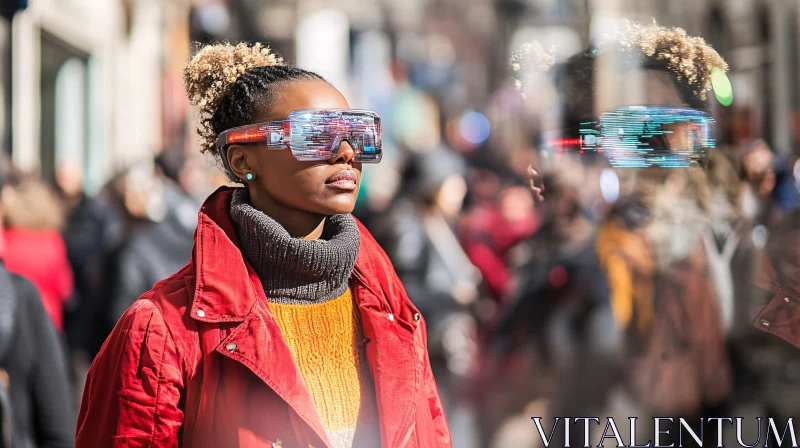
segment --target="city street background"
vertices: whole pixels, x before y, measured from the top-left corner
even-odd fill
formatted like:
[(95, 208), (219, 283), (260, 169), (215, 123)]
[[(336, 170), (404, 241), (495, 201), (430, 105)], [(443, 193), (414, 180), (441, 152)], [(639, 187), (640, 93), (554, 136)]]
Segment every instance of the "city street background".
[[(456, 448), (542, 446), (531, 416), (612, 416), (621, 423), (629, 416), (743, 416), (800, 417), (800, 349), (755, 328), (756, 315), (772, 295), (755, 284), (764, 259), (776, 260), (778, 273), (796, 276), (800, 265), (800, 211), (800, 0), (0, 0), (0, 175), (11, 180), (1, 194), (9, 270), (14, 259), (36, 286), (63, 346), (77, 410), (86, 370), (119, 317), (140, 295), (184, 265), (191, 255), (197, 210), (207, 195), (228, 181), (215, 159), (200, 153), (196, 113), (187, 100), (182, 81), (183, 66), (203, 44), (224, 41), (264, 42), (288, 62), (318, 73), (343, 92), (352, 108), (375, 110), (383, 118), (384, 158), (379, 165), (365, 165), (355, 216), (362, 220), (389, 254), (409, 294), (428, 320), (430, 355)], [(552, 96), (520, 93), (509, 61), (526, 42), (538, 41), (558, 65), (608, 34), (624, 20), (680, 28), (712, 45), (729, 64), (730, 95), (709, 94), (708, 103), (716, 144), (708, 174), (701, 179), (674, 173), (652, 180), (656, 219), (646, 235), (612, 229), (614, 219), (634, 212), (622, 206), (639, 192), (626, 190), (626, 174), (604, 161), (549, 148), (563, 108)], [(621, 256), (635, 277), (630, 287), (654, 291), (654, 302), (621, 319), (615, 263)], [(595, 70), (597, 104), (609, 103), (642, 86), (622, 84), (606, 66)], [(528, 166), (534, 165), (545, 187), (543, 203), (528, 188)], [(631, 334), (651, 314), (656, 331)], [(675, 327), (662, 331), (658, 324), (682, 313)], [(671, 349), (682, 344), (691, 344), (691, 353)]]

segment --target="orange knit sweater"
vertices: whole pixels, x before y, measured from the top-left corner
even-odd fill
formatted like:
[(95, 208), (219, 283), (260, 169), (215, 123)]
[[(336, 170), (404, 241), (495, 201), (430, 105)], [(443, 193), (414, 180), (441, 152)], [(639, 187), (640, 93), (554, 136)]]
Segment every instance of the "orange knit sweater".
[(335, 448), (350, 448), (354, 446), (377, 446), (378, 424), (374, 388), (361, 343), (362, 339), (360, 316), (349, 287), (343, 295), (330, 301), (314, 304), (288, 304), (270, 303), (269, 307), (273, 313), (298, 367), (328, 435)]

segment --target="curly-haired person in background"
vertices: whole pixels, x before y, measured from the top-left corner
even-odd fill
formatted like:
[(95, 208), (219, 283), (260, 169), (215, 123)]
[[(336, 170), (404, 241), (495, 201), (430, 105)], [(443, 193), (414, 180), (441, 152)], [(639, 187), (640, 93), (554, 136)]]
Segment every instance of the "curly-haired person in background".
[(219, 44), (202, 48), (183, 72), (189, 98), (199, 109), (203, 150), (218, 156), (232, 180), (245, 184), (243, 188), (224, 187), (212, 194), (201, 208), (192, 256), (187, 266), (146, 293), (123, 316), (97, 356), (88, 376), (79, 417), (77, 446), (298, 447), (450, 447), (449, 432), (428, 359), (425, 322), (408, 298), (386, 255), (363, 226), (352, 215), (364, 162), (380, 161), (380, 120), (373, 112), (351, 110), (341, 93), (318, 75), (286, 64), (260, 44)]
[[(592, 415), (607, 412), (611, 402), (625, 396), (631, 405), (622, 414), (646, 418), (650, 416), (681, 416), (693, 423), (698, 416), (709, 417), (726, 405), (732, 389), (731, 369), (725, 342), (725, 322), (732, 320), (732, 286), (730, 258), (738, 240), (733, 231), (715, 234), (711, 223), (723, 221), (713, 216), (709, 203), (712, 173), (703, 169), (724, 156), (698, 138), (700, 125), (684, 117), (708, 116), (707, 94), (712, 88), (712, 71), (725, 72), (729, 67), (719, 54), (700, 37), (689, 36), (683, 29), (628, 23), (605, 41), (575, 55), (550, 70), (547, 55), (537, 43), (522, 49), (530, 57), (511, 61), (515, 69), (531, 67), (550, 72), (561, 107), (561, 122), (568, 138), (581, 137), (591, 123), (606, 123), (602, 136), (608, 170), (618, 182), (618, 196), (596, 231), (594, 250), (610, 288), (606, 302), (590, 304), (597, 308), (610, 307), (614, 326), (594, 327), (579, 339), (578, 367), (573, 366), (558, 376), (560, 386), (553, 415)], [(641, 159), (629, 159), (619, 143), (626, 138), (652, 150)], [(582, 164), (597, 163), (601, 152), (580, 147), (564, 158), (579, 159)], [(646, 131), (647, 126), (637, 127), (628, 123), (655, 123), (650, 117), (663, 118), (663, 133)], [(544, 199), (537, 172), (530, 168), (530, 188), (535, 197)], [(612, 334), (619, 334), (619, 342), (607, 347), (597, 343)], [(524, 321), (526, 315), (513, 308), (508, 314)], [(604, 76), (613, 81), (611, 86), (598, 81)]]

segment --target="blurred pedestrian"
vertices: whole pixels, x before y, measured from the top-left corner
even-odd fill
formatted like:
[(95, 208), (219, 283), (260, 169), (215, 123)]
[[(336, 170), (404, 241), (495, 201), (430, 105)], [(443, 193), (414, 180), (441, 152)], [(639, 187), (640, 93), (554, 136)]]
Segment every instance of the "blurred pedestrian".
[(708, 198), (706, 208), (709, 224), (704, 230), (702, 236), (715, 291), (717, 296), (725, 333), (729, 334), (735, 331), (737, 308), (742, 306), (749, 291), (747, 283), (752, 276), (755, 253), (750, 234), (752, 228), (743, 215), (738, 202), (741, 192), (741, 183), (729, 157), (720, 150), (709, 150), (705, 168), (708, 184)]
[[(9, 247), (3, 244), (4, 231), (0, 227), (0, 447), (8, 448), (47, 447), (65, 447), (74, 446), (76, 411), (63, 346), (50, 318), (46, 312), (36, 287), (26, 279), (7, 270), (4, 261), (8, 258), (16, 258), (10, 250), (21, 250), (13, 244)], [(0, 159), (0, 192), (5, 191), (8, 172), (4, 160)], [(8, 210), (0, 203), (0, 221)]]
[[(474, 265), (479, 269), (494, 300), (499, 303), (505, 300), (512, 283), (512, 269), (511, 251), (522, 241), (534, 233), (538, 224), (538, 218), (534, 211), (533, 199), (524, 187), (508, 187), (501, 190), (499, 186), (490, 194), (478, 194), (476, 203), (464, 217), (459, 227), (459, 236), (467, 254)], [(497, 175), (487, 170), (484, 175), (497, 181)], [(483, 179), (478, 185), (491, 184), (491, 180)]]
[(773, 167), (774, 156), (768, 144), (762, 138), (745, 143), (741, 161), (741, 178), (743, 182), (743, 187), (741, 197), (741, 208), (746, 218), (755, 226), (761, 224), (770, 228), (777, 224), (778, 217), (774, 206), (772, 193), (776, 185), (776, 174)]
[(11, 177), (2, 194), (2, 203), (5, 210), (3, 223), (6, 249), (5, 263), (8, 270), (29, 279), (36, 287), (42, 299), (43, 305), (59, 334), (63, 331), (64, 311), (65, 304), (71, 299), (74, 292), (73, 272), (68, 259), (66, 246), (60, 232), (64, 225), (64, 208), (59, 198), (50, 187), (31, 175), (19, 173)]
[[(575, 132), (587, 123), (601, 122), (595, 110), (599, 85), (595, 74), (600, 65), (613, 69), (614, 79), (626, 85), (635, 78), (643, 88), (629, 92), (614, 104), (605, 104), (620, 120), (647, 111), (642, 117), (647, 121), (662, 114), (672, 114), (664, 123), (665, 132), (635, 132), (637, 127), (620, 129), (618, 138), (602, 142), (605, 152), (613, 163), (633, 156), (614, 146), (633, 137), (650, 149), (639, 164), (652, 164), (653, 168), (621, 168), (614, 171), (614, 194), (604, 194), (615, 206), (600, 229), (596, 245), (598, 256), (608, 278), (614, 321), (624, 336), (624, 356), (615, 364), (604, 361), (603, 370), (625, 367), (627, 381), (599, 388), (616, 394), (622, 385), (647, 414), (692, 417), (703, 415), (725, 402), (730, 393), (730, 370), (726, 351), (722, 318), (702, 241), (702, 233), (708, 226), (709, 185), (704, 173), (697, 168), (659, 168), (664, 165), (691, 166), (691, 160), (703, 160), (703, 140), (698, 138), (698, 122), (687, 121), (681, 114), (691, 117), (706, 109), (706, 93), (710, 88), (711, 67), (724, 69), (728, 66), (717, 53), (700, 39), (688, 37), (683, 30), (651, 25), (629, 24), (607, 43), (577, 54), (556, 68), (553, 75), (563, 106), (564, 128)], [(553, 415), (594, 415), (572, 399), (562, 398)], [(594, 368), (579, 369), (591, 373), (573, 378), (572, 384), (586, 387), (586, 382), (594, 382)], [(567, 384), (566, 391), (577, 388)]]
[[(610, 311), (608, 284), (594, 250), (596, 236), (579, 199), (580, 184), (576, 185), (561, 171), (544, 173), (544, 182), (547, 187), (547, 199), (538, 206), (542, 224), (534, 235), (522, 244), (524, 256), (513, 269), (518, 282), (501, 313), (490, 339), (489, 351), (484, 358), (492, 359), (496, 371), (488, 370), (481, 376), (487, 378), (484, 392), (486, 396), (483, 420), (492, 421), (487, 430), (491, 431), (510, 415), (514, 415), (535, 400), (557, 404), (569, 403), (582, 411), (604, 405), (609, 384), (618, 378), (613, 356), (615, 334)], [(594, 368), (601, 358), (606, 368), (599, 370)], [(592, 372), (591, 381), (584, 378), (586, 372)], [(502, 426), (496, 437), (504, 438)], [(581, 170), (579, 163), (571, 169)]]
[(108, 324), (109, 305), (119, 251), (133, 231), (146, 223), (146, 219), (132, 216), (125, 206), (125, 187), (128, 170), (119, 171), (94, 197), (87, 197), (76, 204), (74, 196), (68, 194), (71, 167), (65, 166), (63, 171), (57, 173), (57, 181), (64, 191), (67, 205), (73, 206), (64, 235), (71, 261), (75, 265), (77, 304), (69, 308), (66, 324), (66, 331), (77, 382), (80, 387), (92, 360), (116, 322)]
[(83, 172), (79, 165), (71, 162), (64, 162), (57, 168), (56, 179), (59, 192), (67, 213), (63, 235), (75, 280), (75, 296), (73, 315), (81, 315), (83, 305), (89, 302), (89, 298), (97, 293), (103, 254), (119, 242), (122, 236), (121, 223), (115, 208), (96, 197), (89, 196), (84, 190)]
[(117, 251), (113, 264), (114, 268), (110, 275), (110, 294), (107, 315), (107, 328), (112, 328), (128, 307), (160, 280), (181, 269), (190, 259), (193, 245), (197, 211), (200, 205), (190, 193), (194, 193), (185, 175), (191, 168), (180, 150), (170, 149), (161, 153), (155, 160), (156, 171), (150, 175), (144, 171), (138, 185), (129, 185), (141, 195), (149, 222), (136, 229)]
[[(441, 359), (445, 364), (444, 369), (459, 376), (467, 376), (472, 365), (471, 353), (474, 340), (463, 342), (467, 345), (450, 348), (443, 345), (449, 331), (474, 331), (474, 323), (469, 310), (481, 297), (481, 274), (472, 264), (457, 238), (456, 228), (466, 190), (465, 178), (466, 166), (460, 156), (445, 147), (439, 147), (433, 150), (413, 155), (404, 174), (399, 196), (390, 209), (374, 227), (379, 240), (389, 256), (410, 298), (427, 318), (429, 325), (431, 354), (436, 359)], [(470, 329), (455, 330), (466, 324)], [(451, 329), (450, 323), (462, 322)]]
[(110, 203), (101, 196), (89, 196), (84, 190), (83, 169), (73, 161), (63, 161), (56, 170), (56, 183), (67, 214), (65, 226), (62, 232), (70, 265), (74, 274), (75, 288), (74, 295), (65, 310), (64, 330), (73, 364), (77, 371), (78, 383), (82, 384), (84, 373), (100, 344), (92, 341), (98, 302), (102, 302), (102, 290), (105, 256), (119, 244), (123, 235), (122, 218), (114, 203)]
[(430, 361), (454, 435), (454, 445), (465, 446), (475, 442), (470, 396), (465, 393), (477, 365), (477, 321), (473, 312), (481, 297), (481, 274), (472, 263), (458, 240), (456, 232), (466, 191), (466, 165), (461, 157), (445, 146), (440, 146), (432, 150), (413, 154), (404, 173), (398, 196), (390, 208), (373, 227), (379, 240), (390, 258), (411, 300), (428, 321)]
[(364, 227), (352, 217), (363, 162), (380, 160), (380, 128), (373, 113), (363, 111), (341, 112), (350, 108), (341, 93), (316, 74), (288, 65), (261, 44), (220, 44), (203, 47), (184, 69), (188, 98), (200, 107), (203, 150), (219, 156), (232, 180), (245, 184), (244, 188), (219, 188), (201, 206), (191, 262), (174, 275), (160, 282), (125, 312), (90, 369), (79, 416), (78, 447), (94, 447), (115, 444), (173, 446), (298, 446), (361, 447), (450, 446), (450, 435), (427, 357), (425, 321), (407, 297), (387, 257)]

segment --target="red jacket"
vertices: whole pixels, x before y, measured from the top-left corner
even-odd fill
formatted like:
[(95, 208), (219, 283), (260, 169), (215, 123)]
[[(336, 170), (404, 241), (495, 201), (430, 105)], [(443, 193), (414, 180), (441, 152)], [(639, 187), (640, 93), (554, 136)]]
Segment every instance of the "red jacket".
[(788, 215), (776, 229), (771, 230), (767, 249), (757, 256), (757, 269), (754, 281), (755, 285), (772, 293), (772, 298), (760, 312), (754, 322), (755, 327), (781, 338), (800, 349), (800, 208)]
[[(77, 447), (278, 447), (331, 447), (316, 410), (287, 345), (269, 309), (259, 279), (240, 252), (232, 220), (228, 213), (232, 189), (223, 188), (212, 194), (200, 210), (193, 254), (188, 265), (171, 277), (156, 284), (124, 314), (98, 354), (88, 374), (78, 421)], [(361, 244), (351, 282), (361, 314), (368, 362), (374, 378), (383, 448), (450, 447), (450, 436), (428, 358), (425, 325), (414, 305), (410, 302), (387, 256), (360, 222)]]
[(9, 228), (4, 231), (5, 246), (3, 258), (7, 269), (12, 272), (26, 278), (36, 286), (45, 309), (54, 325), (59, 332), (63, 332), (64, 304), (74, 293), (73, 272), (68, 260), (65, 243), (60, 233), (55, 230), (33, 230), (18, 228)]

